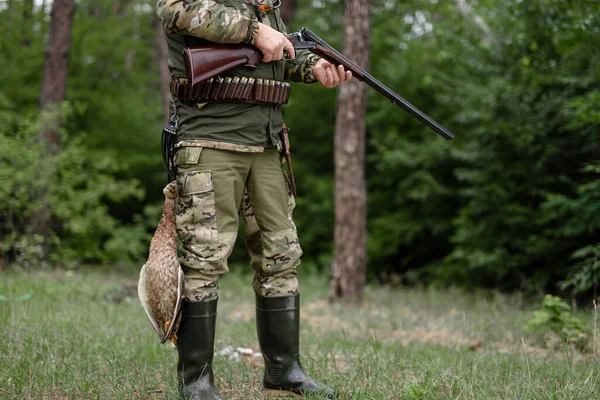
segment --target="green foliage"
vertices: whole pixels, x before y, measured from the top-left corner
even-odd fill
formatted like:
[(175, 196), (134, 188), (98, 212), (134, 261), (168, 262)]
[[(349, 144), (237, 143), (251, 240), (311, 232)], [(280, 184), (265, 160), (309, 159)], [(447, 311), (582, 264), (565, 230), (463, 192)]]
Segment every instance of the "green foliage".
[[(16, 127), (15, 131), (3, 130), (0, 134), (0, 179), (3, 183), (0, 187), (0, 236), (2, 240), (1, 253), (16, 260), (19, 264), (33, 266), (48, 261), (56, 263), (80, 260), (110, 262), (141, 259), (146, 252), (140, 244), (148, 239), (140, 228), (141, 224), (129, 227), (111, 215), (111, 207), (117, 207), (124, 200), (143, 198), (143, 190), (136, 180), (119, 180), (115, 177), (119, 170), (115, 160), (107, 156), (95, 157), (82, 144), (81, 138), (69, 138), (66, 131), (61, 132), (62, 142), (60, 152), (55, 155), (47, 153), (42, 141), (36, 140), (47, 120), (56, 117), (54, 113), (22, 120), (19, 114), (4, 111), (1, 115), (4, 123), (2, 127)], [(38, 220), (47, 218), (50, 222), (49, 235), (46, 239), (36, 233), (35, 227)], [(73, 111), (67, 102), (59, 111), (66, 119)], [(127, 239), (121, 246), (115, 244)]]
[(418, 384), (413, 382), (409, 382), (404, 386), (403, 391), (403, 398), (413, 400), (417, 400), (426, 399), (428, 394), (428, 390)]
[[(566, 290), (589, 296), (598, 279), (591, 252), (596, 252), (600, 227), (600, 163), (600, 73), (600, 6), (599, 2), (544, 0), (501, 2), (486, 0), (467, 2), (471, 9), (461, 9), (456, 2), (377, 0), (372, 1), (369, 72), (457, 135), (455, 141), (446, 141), (369, 88), (367, 123), (368, 269), (371, 277), (399, 276), (406, 283), (498, 287), (504, 290), (546, 291)], [(2, 156), (22, 169), (19, 186), (13, 172), (1, 172), (11, 183), (2, 194), (1, 215), (4, 253), (31, 259), (49, 242), (56, 258), (142, 262), (149, 238), (158, 219), (165, 176), (159, 149), (162, 116), (156, 18), (151, 1), (81, 0), (75, 15), (66, 97), (74, 112), (65, 122), (62, 154), (47, 160), (33, 138), (41, 122), (37, 113), (50, 11), (35, 3), (31, 19), (24, 19), (26, 2), (9, 2), (0, 9), (0, 58), (11, 61), (0, 72), (3, 85), (0, 101)], [(295, 215), (306, 264), (327, 271), (332, 257), (334, 229), (334, 139), (336, 91), (313, 85), (294, 84), (290, 102), (283, 112), (291, 131), (293, 157), (299, 194)], [(326, 0), (317, 2), (299, 2), (296, 19), (289, 24), (290, 32), (307, 25), (339, 50), (343, 49), (344, 1)], [(42, 181), (56, 182), (50, 193), (57, 222), (49, 238), (28, 233), (27, 221), (41, 206), (33, 201), (46, 186)], [(239, 245), (230, 261), (241, 262), (245, 252)], [(25, 143), (27, 151), (19, 158), (14, 151)], [(133, 177), (138, 184), (122, 188)], [(86, 170), (85, 179), (76, 172)]]
[[(549, 196), (543, 206), (549, 215), (548, 219), (560, 222), (559, 228), (555, 232), (556, 240), (570, 240), (581, 237), (586, 238), (590, 244), (577, 249), (571, 256), (577, 262), (567, 272), (566, 279), (558, 284), (561, 289), (570, 291), (574, 294), (583, 295), (595, 295), (597, 286), (600, 282), (600, 268), (598, 261), (600, 254), (600, 246), (593, 242), (600, 227), (600, 217), (598, 211), (600, 207), (600, 162), (594, 162), (585, 166), (582, 171), (585, 175), (590, 177), (578, 186), (576, 192), (572, 197), (562, 194), (556, 194)], [(595, 118), (593, 113), (585, 113), (586, 118)]]
[(546, 295), (543, 300), (541, 309), (533, 312), (533, 316), (525, 325), (525, 329), (532, 331), (548, 330), (558, 335), (565, 344), (573, 344), (580, 350), (585, 350), (589, 344), (591, 334), (589, 326), (583, 318), (575, 314), (569, 305), (559, 297), (550, 295)]
[(160, 134), (163, 120), (162, 97), (156, 39), (157, 35), (153, 2), (148, 0), (137, 2), (127, 0), (119, 3), (109, 0), (89, 1), (78, 2), (78, 11), (75, 15), (67, 92), (68, 100), (81, 105), (78, 119), (72, 121), (70, 132), (86, 132), (83, 143), (96, 153), (106, 153), (117, 161), (122, 168), (121, 174), (135, 177), (144, 182), (151, 202), (162, 199), (162, 188), (165, 184), (160, 153)]
[(560, 288), (564, 290), (571, 290), (573, 294), (591, 293), (592, 291), (595, 294), (597, 286), (600, 282), (600, 244), (595, 244), (578, 249), (573, 255), (573, 258), (580, 261), (572, 267), (564, 281), (560, 282)]
[[(456, 133), (458, 139), (448, 144), (400, 113), (393, 117), (380, 98), (372, 99), (369, 113), (370, 161), (370, 259), (375, 268), (388, 268), (429, 281), (475, 286), (500, 287), (507, 290), (556, 290), (555, 282), (565, 277), (570, 261), (569, 255), (578, 248), (597, 241), (592, 236), (598, 232), (593, 220), (585, 222), (586, 212), (572, 222), (580, 231), (567, 237), (558, 233), (570, 222), (545, 204), (554, 196), (576, 197), (578, 187), (590, 184), (594, 177), (581, 173), (582, 166), (598, 158), (597, 88), (600, 83), (597, 67), (600, 60), (596, 46), (600, 24), (597, 5), (588, 3), (574, 7), (569, 2), (537, 1), (533, 2), (480, 2), (464, 15), (453, 4), (394, 4), (381, 15), (374, 14), (373, 70), (377, 76), (420, 108)], [(489, 34), (475, 22), (480, 16)], [(405, 22), (397, 34), (400, 18)], [(397, 17), (383, 21), (391, 13)]]

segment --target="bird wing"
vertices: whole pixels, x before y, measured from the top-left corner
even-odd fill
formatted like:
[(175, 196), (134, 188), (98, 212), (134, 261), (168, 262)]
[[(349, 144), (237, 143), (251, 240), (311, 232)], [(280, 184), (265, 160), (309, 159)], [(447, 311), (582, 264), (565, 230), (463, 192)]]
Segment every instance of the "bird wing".
[(183, 296), (184, 275), (180, 266), (178, 270), (177, 298), (175, 307), (173, 311), (173, 315), (171, 319), (172, 322), (162, 338), (161, 339), (161, 343), (165, 342), (169, 339), (176, 334), (177, 328), (178, 328), (181, 316), (181, 307)]
[[(163, 336), (164, 334), (163, 329), (158, 322), (153, 314), (152, 310), (148, 301), (148, 296), (146, 288), (146, 264), (144, 264), (141, 269), (138, 284), (138, 296), (143, 307), (151, 323), (159, 337), (161, 339), (161, 343), (164, 343)], [(179, 290), (178, 293), (179, 296)], [(170, 325), (173, 326), (173, 324)]]

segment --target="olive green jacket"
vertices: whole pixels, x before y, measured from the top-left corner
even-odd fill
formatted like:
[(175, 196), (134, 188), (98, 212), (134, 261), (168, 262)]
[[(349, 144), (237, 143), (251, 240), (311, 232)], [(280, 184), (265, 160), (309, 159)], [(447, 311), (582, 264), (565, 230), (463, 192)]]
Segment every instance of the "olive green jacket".
[[(253, 44), (257, 35), (259, 21), (285, 34), (286, 30), (277, 8), (267, 13), (260, 10), (274, 6), (272, 0), (158, 0), (156, 6), (158, 15), (163, 24), (169, 51), (169, 68), (173, 78), (182, 78), (186, 76), (182, 51), (186, 44), (192, 44), (198, 38), (218, 43), (246, 43)], [(197, 104), (181, 102), (177, 108), (179, 122), (178, 139), (188, 144), (199, 143), (206, 147), (228, 148), (243, 151), (260, 151), (264, 148), (274, 147), (279, 143), (278, 134), (284, 125), (280, 106), (263, 105), (247, 103), (207, 103)], [(240, 76), (311, 83), (315, 81), (312, 70), (318, 58), (306, 50), (298, 53), (294, 60), (262, 63), (255, 69), (241, 67), (228, 72), (225, 76)]]

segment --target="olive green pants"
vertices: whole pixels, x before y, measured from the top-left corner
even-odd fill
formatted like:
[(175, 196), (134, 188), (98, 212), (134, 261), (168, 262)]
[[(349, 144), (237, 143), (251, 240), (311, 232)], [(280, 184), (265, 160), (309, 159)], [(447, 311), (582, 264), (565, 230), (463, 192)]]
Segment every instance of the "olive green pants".
[(287, 296), (298, 292), (296, 269), (302, 254), (292, 216), (294, 201), (282, 164), (279, 152), (275, 149), (268, 149), (261, 153), (249, 153), (198, 147), (183, 147), (175, 153), (175, 162), (178, 167), (177, 179), (181, 189), (176, 205), (176, 228), (183, 245), (180, 261), (185, 277), (185, 297), (192, 302), (218, 298), (218, 278), (228, 271), (227, 260), (230, 255), (236, 240), (240, 214), (244, 220), (247, 244), (255, 273), (253, 285), (256, 294), (267, 297)]

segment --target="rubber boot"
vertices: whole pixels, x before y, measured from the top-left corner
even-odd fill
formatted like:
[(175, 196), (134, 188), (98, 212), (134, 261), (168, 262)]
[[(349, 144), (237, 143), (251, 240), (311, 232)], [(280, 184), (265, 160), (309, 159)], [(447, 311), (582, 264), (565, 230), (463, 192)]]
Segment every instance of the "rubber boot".
[(257, 328), (259, 343), (265, 364), (263, 383), (265, 392), (289, 392), (295, 395), (303, 396), (310, 393), (318, 394), (324, 398), (331, 399), (337, 398), (337, 393), (333, 388), (323, 385), (313, 379), (304, 371), (299, 358), (299, 330), (300, 314), (299, 295), (280, 297), (265, 297), (256, 295), (256, 310)]
[(177, 347), (179, 358), (177, 368), (179, 392), (180, 398), (184, 400), (224, 400), (214, 387), (214, 378), (212, 368), (216, 319), (217, 304), (216, 300), (193, 302), (183, 302), (182, 319), (177, 334)]

